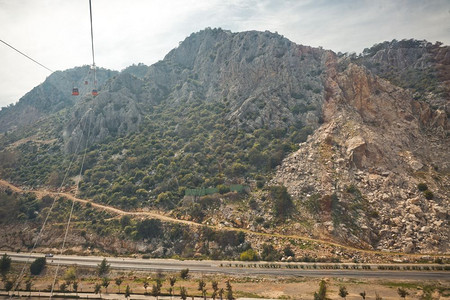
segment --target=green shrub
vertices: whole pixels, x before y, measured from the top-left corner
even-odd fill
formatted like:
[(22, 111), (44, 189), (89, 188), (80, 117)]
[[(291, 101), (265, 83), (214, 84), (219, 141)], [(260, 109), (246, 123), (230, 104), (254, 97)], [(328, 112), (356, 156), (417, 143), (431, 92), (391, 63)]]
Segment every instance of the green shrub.
[(280, 253), (270, 244), (264, 244), (263, 246), (263, 250), (261, 254), (261, 259), (267, 261), (272, 261), (279, 260), (281, 257)]
[(189, 270), (187, 267), (186, 269), (182, 269), (180, 272), (180, 277), (183, 279), (187, 279), (189, 275), (188, 276), (189, 272)]
[(160, 220), (156, 219), (145, 219), (137, 224), (137, 231), (140, 238), (147, 239), (155, 238), (160, 236), (162, 232), (162, 225)]
[(224, 194), (230, 192), (230, 187), (222, 184), (221, 184), (217, 186), (217, 188), (220, 194)]
[(46, 259), (45, 257), (41, 257), (41, 258), (34, 259), (36, 260), (30, 265), (30, 271), (32, 275), (39, 275), (42, 271), (44, 268), (46, 264)]
[(429, 190), (428, 189), (424, 191), (424, 195), (426, 199), (430, 200), (434, 198), (434, 194)]
[(259, 189), (263, 188), (265, 183), (264, 180), (257, 180), (256, 185), (258, 189), (259, 187)]
[(417, 186), (417, 188), (421, 191), (426, 191), (428, 189), (427, 184), (423, 183), (419, 183)]
[(283, 250), (284, 255), (287, 257), (295, 257), (295, 253), (293, 251), (288, 244)]
[(280, 217), (282, 218), (287, 216), (293, 207), (293, 203), (291, 198), (288, 192), (287, 191), (286, 187), (282, 186), (274, 186), (270, 187), (270, 193), (273, 200), (273, 211), (276, 217)]
[(256, 261), (258, 260), (258, 256), (256, 252), (252, 249), (248, 249), (240, 254), (240, 260), (243, 261)]

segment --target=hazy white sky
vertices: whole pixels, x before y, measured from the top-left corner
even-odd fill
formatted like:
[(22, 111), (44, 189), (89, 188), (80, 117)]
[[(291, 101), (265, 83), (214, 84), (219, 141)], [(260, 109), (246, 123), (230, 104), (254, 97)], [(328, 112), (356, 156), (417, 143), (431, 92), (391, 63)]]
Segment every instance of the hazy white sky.
[[(386, 40), (410, 38), (425, 39), (432, 42), (439, 41), (450, 45), (450, 0), (359, 0), (196, 0), (92, 0), (96, 65), (120, 71), (131, 64), (140, 62), (150, 65), (160, 60), (190, 34), (208, 27), (219, 27), (233, 31), (260, 30), (276, 31), (298, 44), (323, 47), (338, 52), (360, 52), (365, 48)], [(90, 39), (89, 0), (0, 0), (0, 38), (53, 70), (62, 70), (92, 63)], [(45, 80), (49, 72), (0, 43), (0, 107), (16, 102), (27, 92)]]

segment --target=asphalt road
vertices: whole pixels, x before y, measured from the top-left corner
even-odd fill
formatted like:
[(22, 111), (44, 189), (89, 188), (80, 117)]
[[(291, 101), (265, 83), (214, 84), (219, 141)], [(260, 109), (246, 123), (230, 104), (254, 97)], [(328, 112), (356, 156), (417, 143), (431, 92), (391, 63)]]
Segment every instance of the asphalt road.
[[(364, 278), (395, 279), (424, 280), (450, 280), (450, 271), (433, 271), (378, 270), (376, 264), (370, 264), (371, 270), (355, 269), (350, 268), (355, 264), (348, 263), (349, 269), (321, 269), (320, 265), (336, 265), (329, 263), (316, 263), (317, 269), (313, 268), (314, 263), (282, 263), (260, 262), (220, 261), (206, 261), (163, 259), (145, 259), (90, 256), (78, 256), (56, 255), (53, 257), (47, 257), (47, 263), (51, 265), (61, 264), (62, 265), (74, 265), (92, 267), (96, 267), (105, 257), (112, 269), (151, 271), (176, 272), (188, 268), (190, 272), (201, 273), (229, 274), (238, 275), (256, 276), (260, 275), (279, 276), (331, 277)], [(35, 254), (6, 252), (15, 262), (28, 261), (30, 264), (35, 258), (44, 256), (44, 254)], [(384, 264), (382, 265), (404, 266), (407, 264)], [(295, 266), (297, 264), (298, 268), (287, 268), (287, 266)], [(416, 264), (411, 266), (420, 266)], [(423, 264), (422, 266), (431, 266)], [(303, 265), (304, 269), (299, 267)]]

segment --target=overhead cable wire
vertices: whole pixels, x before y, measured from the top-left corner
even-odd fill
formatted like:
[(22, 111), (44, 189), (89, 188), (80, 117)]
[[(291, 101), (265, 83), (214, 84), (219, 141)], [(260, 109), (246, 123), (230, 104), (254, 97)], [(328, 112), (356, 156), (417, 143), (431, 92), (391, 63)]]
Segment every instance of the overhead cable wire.
[[(49, 209), (42, 225), (35, 240), (29, 255), (25, 263), (22, 268), (20, 273), (15, 282), (13, 286), (10, 298), (11, 300), (14, 292), (19, 286), (25, 271), (25, 269), (28, 264), (37, 245), (43, 233), (51, 213), (57, 201), (57, 197), (54, 197), (53, 201)], [(66, 170), (65, 175), (58, 189), (58, 192), (61, 192), (69, 173), (70, 169), (71, 169), (76, 157), (76, 153), (77, 153), (82, 140), (82, 134), (78, 140), (74, 154)], [(75, 126), (81, 125), (81, 118)], [(82, 128), (86, 128), (86, 121), (82, 127)], [(88, 113), (92, 110), (90, 109), (86, 112)]]
[(94, 89), (96, 89), (96, 80), (97, 82), (96, 75), (96, 68), (95, 59), (94, 44), (93, 25), (92, 11), (92, 7), (91, 0), (89, 0), (90, 19), (91, 31), (91, 40), (92, 58), (92, 64), (94, 79)]
[(56, 72), (42, 64), (19, 50), (6, 42), (2, 40), (0, 40), (1, 42), (14, 50), (27, 58), (40, 66), (53, 73)]
[(31, 57), (13, 46), (6, 42), (0, 39), (0, 43), (1, 42), (7, 46), (20, 54), (38, 65), (56, 75), (62, 78), (67, 81), (71, 81), (64, 73), (55, 71), (49, 68), (43, 64), (36, 60)]
[(91, 0), (89, 0), (90, 17), (91, 33), (91, 39), (92, 53), (92, 57), (93, 65), (95, 68), (95, 62), (94, 47), (94, 43), (93, 28), (92, 13), (92, 9)]
[[(19, 285), (22, 277), (24, 273), (25, 268), (31, 258), (32, 253), (33, 253), (44, 230), (46, 224), (48, 220), (54, 206), (56, 202), (56, 197), (55, 197), (38, 234), (29, 256), (21, 271), (20, 275), (17, 278), (12, 290), (13, 292)], [(92, 13), (92, 9), (91, 0), (89, 0), (90, 17), (91, 33), (91, 37), (92, 55), (94, 78), (94, 87), (96, 83), (96, 72), (94, 48), (93, 30)], [(0, 39), (0, 41), (17, 52), (39, 65), (49, 71), (54, 73), (54, 71), (19, 50), (11, 45)], [(73, 199), (71, 210), (69, 216), (68, 223), (66, 229), (62, 246), (61, 253), (62, 254), (68, 234), (69, 229), (72, 216), (74, 208), (75, 201)], [(80, 169), (80, 177), (82, 172), (85, 160), (90, 133), (91, 121), (91, 117), (89, 120), (88, 137), (86, 141), (82, 163)], [(60, 186), (59, 191), (61, 191), (68, 174), (74, 161), (75, 153), (66, 171), (63, 181)], [(50, 298), (52, 297), (53, 291), (57, 276), (60, 264), (59, 262), (55, 273), (55, 277), (52, 286)], [(78, 152), (78, 148), (81, 143), (82, 135), (77, 144), (75, 152), (76, 154)], [(78, 192), (79, 185), (79, 181), (76, 188)], [(86, 112), (89, 114), (90, 109)], [(78, 122), (81, 123), (81, 118)], [(84, 127), (84, 129), (86, 125), (86, 121)]]
[[(85, 144), (83, 157), (81, 163), (79, 174), (79, 179), (77, 183), (75, 192), (75, 196), (78, 194), (80, 182), (83, 170), (84, 170), (84, 166), (87, 153), (88, 145), (90, 137), (91, 129), (92, 119), (90, 116), (90, 110), (86, 113), (88, 113), (89, 120), (88, 131), (86, 142)], [(69, 215), (68, 221), (66, 227), (65, 233), (60, 252), (60, 256), (61, 255), (63, 254), (67, 238), (70, 227), (71, 220), (72, 218), (75, 205), (76, 202), (75, 199), (72, 199), (72, 203), (71, 208)], [(56, 268), (51, 290), (50, 295), (50, 299), (52, 298), (54, 289), (56, 282), (58, 274), (59, 269), (61, 264), (60, 260), (58, 260), (57, 268)]]

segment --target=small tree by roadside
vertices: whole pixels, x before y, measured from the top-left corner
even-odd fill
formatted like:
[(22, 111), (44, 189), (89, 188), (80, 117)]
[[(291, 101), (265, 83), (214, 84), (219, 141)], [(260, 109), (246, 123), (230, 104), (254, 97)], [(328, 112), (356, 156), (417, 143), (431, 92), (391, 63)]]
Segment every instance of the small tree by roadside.
[(404, 299), (405, 299), (408, 294), (409, 296), (409, 292), (407, 292), (407, 290), (401, 287), (399, 287), (397, 291), (400, 297)]
[(175, 276), (173, 276), (169, 277), (170, 290), (169, 288), (171, 299), (173, 296), (174, 288), (174, 284), (175, 284), (177, 279), (176, 278)]
[(45, 257), (36, 258), (30, 266), (30, 271), (32, 275), (39, 275), (45, 267), (46, 263), (46, 259)]
[(131, 294), (131, 290), (128, 284), (126, 287), (125, 294), (124, 293), (125, 298), (129, 299), (127, 298), (129, 298)]
[(201, 279), (198, 284), (198, 290), (201, 291), (202, 295), (204, 298), (205, 300), (206, 298), (206, 288), (205, 290), (206, 285), (205, 281), (202, 279)]
[(180, 296), (182, 300), (186, 300), (188, 296), (188, 295), (187, 291), (185, 287), (180, 287)]
[(118, 287), (118, 293), (120, 293), (120, 285), (122, 284), (123, 280), (120, 276), (119, 278), (117, 278), (115, 279), (115, 283)]
[(106, 277), (103, 277), (102, 281), (102, 285), (105, 289), (105, 293), (107, 293), (107, 287), (108, 287), (110, 283), (110, 279)]
[(345, 286), (340, 286), (339, 291), (339, 296), (345, 299), (347, 298), (345, 297), (349, 294)]
[(101, 297), (101, 285), (100, 283), (96, 283), (95, 287), (94, 288), (94, 293), (96, 294), (100, 294)]
[(180, 277), (183, 279), (187, 279), (189, 275), (188, 276), (189, 272), (189, 269), (188, 268), (186, 269), (182, 269), (180, 272)]
[(322, 279), (319, 285), (319, 291), (314, 293), (314, 300), (326, 300), (326, 293), (327, 291), (326, 282), (323, 280)]
[(3, 281), (5, 281), (5, 278), (7, 274), (10, 270), (11, 266), (11, 261), (12, 261), (10, 257), (5, 253), (0, 260), (0, 272), (3, 278)]
[(103, 276), (108, 274), (110, 268), (110, 264), (108, 264), (106, 258), (104, 258), (101, 263), (97, 265), (97, 272), (98, 276)]
[(149, 285), (149, 281), (146, 277), (143, 281), (143, 285), (145, 290), (145, 294), (147, 295), (147, 289)]
[(215, 300), (218, 294), (218, 282), (215, 280), (214, 279), (211, 283), (213, 291), (212, 296), (213, 300)]
[(8, 293), (9, 296), (9, 290), (10, 292), (13, 287), (13, 282), (10, 280), (6, 280), (5, 284), (4, 282), (4, 287), (5, 289)]
[(157, 278), (156, 280), (156, 284), (152, 285), (152, 293), (151, 291), (152, 296), (156, 297), (157, 300), (158, 300), (158, 296), (160, 295), (161, 291), (162, 283), (161, 279)]
[(26, 291), (30, 292), (29, 293), (29, 296), (31, 296), (31, 290), (33, 283), (31, 278), (28, 278), (25, 283), (25, 287)]
[(232, 287), (228, 279), (226, 282), (226, 296), (227, 300), (233, 300), (235, 299), (233, 295)]
[(76, 294), (77, 296), (78, 288), (78, 281), (74, 281), (72, 284), (73, 290)]

